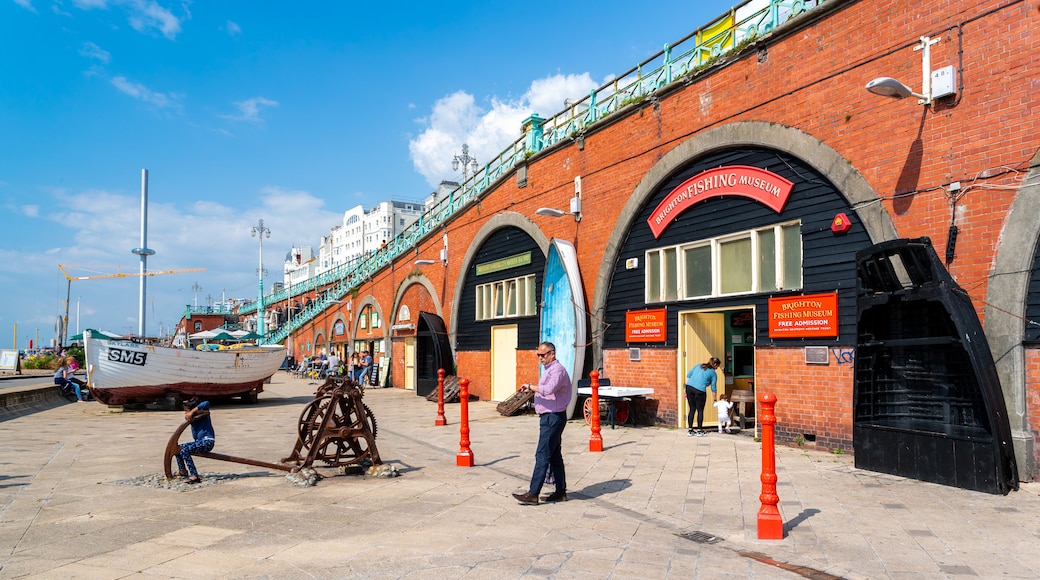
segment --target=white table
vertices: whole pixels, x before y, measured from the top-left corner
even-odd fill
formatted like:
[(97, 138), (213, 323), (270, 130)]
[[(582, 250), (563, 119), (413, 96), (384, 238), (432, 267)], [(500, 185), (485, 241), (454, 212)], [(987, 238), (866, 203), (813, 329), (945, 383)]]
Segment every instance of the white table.
[[(649, 388), (626, 387), (620, 386), (604, 386), (598, 388), (598, 397), (608, 403), (608, 414), (611, 424), (611, 429), (615, 428), (616, 420), (620, 412), (622, 424), (626, 424), (630, 418), (634, 427), (635, 424), (635, 416), (632, 412), (628, 403), (634, 398), (653, 394), (654, 390)], [(583, 405), (584, 416), (587, 423), (591, 424), (592, 408), (592, 387), (579, 387), (578, 394), (591, 396)]]

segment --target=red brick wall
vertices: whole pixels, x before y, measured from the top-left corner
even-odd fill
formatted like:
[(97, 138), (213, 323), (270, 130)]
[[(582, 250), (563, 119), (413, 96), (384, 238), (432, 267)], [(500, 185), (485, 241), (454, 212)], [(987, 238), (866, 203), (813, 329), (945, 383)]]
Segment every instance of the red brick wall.
[[(757, 348), (756, 353), (755, 396), (768, 392), (777, 396), (775, 414), (777, 419), (776, 432), (778, 442), (792, 443), (800, 436), (808, 435), (815, 436), (815, 447), (828, 450), (842, 449), (847, 452), (852, 453), (852, 407), (854, 370), (852, 364), (838, 364), (832, 352), (829, 365), (806, 365), (803, 348)], [(810, 438), (806, 436), (806, 445), (811, 445)]]
[[(461, 282), (462, 260), (480, 228), (492, 217), (507, 211), (525, 216), (547, 236), (575, 240), (587, 298), (592, 298), (605, 249), (623, 207), (639, 183), (665, 154), (707, 129), (744, 121), (772, 123), (797, 129), (840, 153), (879, 196), (900, 237), (931, 236), (939, 255), (944, 255), (952, 213), (961, 232), (950, 272), (969, 293), (981, 319), (996, 246), (1023, 173), (1036, 150), (1040, 121), (1034, 99), (1040, 50), (1040, 22), (1035, 2), (1005, 3), (1001, 0), (936, 0), (921, 2), (878, 0), (852, 2), (789, 37), (755, 50), (654, 103), (645, 102), (633, 113), (589, 132), (581, 149), (573, 142), (530, 159), (527, 187), (519, 190), (511, 174), (485, 196), (481, 203), (447, 225), (449, 268), (422, 268), (438, 293), (449, 329), (454, 288)], [(759, 349), (757, 353), (756, 386), (777, 394), (780, 437), (785, 441), (804, 433), (815, 434), (818, 447), (851, 449), (852, 366), (805, 367), (802, 349)], [(924, 108), (912, 98), (896, 101), (867, 93), (862, 87), (874, 77), (892, 76), (920, 90), (921, 53), (912, 49), (922, 34), (941, 39), (932, 48), (932, 69), (963, 63), (963, 91), (955, 98)], [(626, 351), (604, 352), (604, 375), (617, 382), (654, 386), (661, 401), (657, 420), (675, 425), (675, 351), (644, 349), (642, 363), (629, 363)], [(415, 270), (411, 253), (361, 287), (358, 296), (374, 296), (386, 316), (398, 284)], [(490, 353), (463, 352), (458, 354), (459, 375), (471, 379), (471, 392), (483, 398), (490, 397)], [(583, 176), (583, 216), (581, 222), (535, 215), (536, 207), (568, 207), (575, 175)], [(1036, 394), (1040, 368), (1030, 366), (1030, 418), (1037, 421), (1040, 407)], [(418, 247), (420, 257), (436, 258), (443, 242), (440, 232)], [(518, 377), (530, 376), (529, 361), (518, 352)], [(954, 180), (963, 186), (954, 204), (946, 185)]]

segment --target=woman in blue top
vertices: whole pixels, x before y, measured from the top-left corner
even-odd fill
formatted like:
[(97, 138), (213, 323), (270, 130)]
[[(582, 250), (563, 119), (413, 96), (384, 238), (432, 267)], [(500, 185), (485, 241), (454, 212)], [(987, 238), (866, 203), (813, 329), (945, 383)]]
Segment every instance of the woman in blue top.
[[(687, 419), (688, 435), (705, 436), (703, 429), (703, 421), (707, 387), (710, 386), (713, 392), (713, 402), (717, 391), (717, 374), (716, 370), (720, 365), (721, 360), (712, 356), (707, 362), (693, 367), (686, 375), (685, 386), (686, 397), (689, 405), (689, 411)], [(697, 419), (697, 429), (692, 428), (695, 414)]]
[(185, 420), (190, 423), (194, 441), (180, 445), (180, 453), (175, 456), (178, 464), (180, 477), (188, 476), (187, 483), (194, 484), (201, 481), (198, 475), (191, 454), (205, 453), (211, 451), (215, 444), (215, 434), (210, 415), (210, 405), (208, 401), (201, 401), (195, 396), (183, 402), (185, 413)]

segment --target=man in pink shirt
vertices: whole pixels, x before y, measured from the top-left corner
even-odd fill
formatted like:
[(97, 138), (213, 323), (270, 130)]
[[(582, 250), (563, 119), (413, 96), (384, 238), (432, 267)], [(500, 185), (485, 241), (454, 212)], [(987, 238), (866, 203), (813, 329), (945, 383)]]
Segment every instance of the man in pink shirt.
[(539, 495), (547, 473), (551, 469), (555, 482), (556, 490), (542, 500), (548, 502), (567, 501), (565, 468), (562, 453), (562, 434), (567, 422), (567, 408), (571, 398), (572, 383), (565, 368), (555, 357), (555, 346), (549, 342), (542, 342), (537, 349), (537, 355), (545, 369), (537, 385), (531, 384), (522, 384), (520, 389), (534, 391), (534, 407), (540, 418), (539, 438), (535, 455), (535, 465), (528, 493), (513, 493), (514, 498), (523, 505), (538, 505)]

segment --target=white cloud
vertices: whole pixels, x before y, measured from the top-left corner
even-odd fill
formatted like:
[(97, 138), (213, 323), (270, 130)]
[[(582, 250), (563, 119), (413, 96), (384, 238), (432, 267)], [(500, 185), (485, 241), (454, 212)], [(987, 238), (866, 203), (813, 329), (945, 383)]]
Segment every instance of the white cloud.
[(134, 98), (161, 108), (177, 107), (179, 103), (174, 95), (155, 92), (141, 84), (132, 82), (121, 76), (117, 76), (111, 80), (112, 85), (120, 91)]
[(15, 3), (22, 7), (35, 13), (37, 12), (33, 6), (30, 0), (14, 0)]
[(473, 96), (461, 91), (441, 98), (434, 105), (430, 116), (419, 121), (426, 128), (408, 145), (415, 170), (423, 175), (429, 185), (435, 186), (444, 180), (462, 181), (462, 172), (452, 170), (452, 159), (460, 153), (462, 143), (468, 144), (470, 156), (476, 158), (478, 166), (488, 162), (521, 136), (521, 123), (535, 111), (545, 118), (564, 109), (566, 99), (580, 99), (597, 85), (586, 72), (579, 75), (555, 75), (533, 81), (525, 95), (513, 101), (491, 97), (487, 110), (477, 105)]
[(234, 21), (228, 20), (226, 25), (226, 29), (229, 35), (233, 37), (241, 35), (241, 27), (236, 23)]
[(38, 205), (23, 205), (20, 209), (23, 214), (28, 217), (38, 217), (40, 208)]
[[(281, 279), (284, 256), (294, 242), (311, 244), (342, 221), (342, 212), (326, 210), (324, 200), (304, 191), (269, 185), (257, 192), (255, 205), (245, 211), (222, 204), (213, 192), (199, 192), (199, 202), (184, 204), (178, 195), (175, 202), (162, 200), (160, 191), (153, 191), (149, 200), (148, 247), (157, 251), (147, 262), (150, 271), (202, 268), (206, 271), (148, 278), (148, 325), (153, 334), (159, 322), (174, 323), (194, 297), (190, 288), (196, 280), (204, 289), (199, 295), (200, 305), (209, 297), (256, 298), (259, 243), (249, 232), (261, 218), (272, 233), (264, 242), (265, 287)], [(61, 190), (40, 190), (48, 200), (33, 211), (21, 206), (24, 219), (37, 220), (41, 232), (59, 228), (73, 236), (58, 247), (45, 239), (32, 250), (0, 248), (0, 282), (11, 289), (7, 300), (26, 305), (18, 327), (35, 328), (50, 328), (66, 294), (66, 281), (55, 264), (66, 265), (74, 277), (136, 272), (140, 261), (128, 251), (140, 245), (140, 196), (103, 190), (87, 190), (71, 194)], [(133, 279), (99, 279), (71, 282), (70, 326), (76, 327), (76, 304), (82, 296), (82, 327), (123, 331), (126, 324), (136, 333), (139, 284)]]
[(173, 40), (181, 30), (181, 22), (190, 18), (190, 13), (187, 12), (187, 3), (181, 5), (185, 13), (182, 19), (152, 0), (73, 0), (73, 5), (82, 10), (89, 10), (98, 9), (107, 10), (113, 7), (118, 7), (127, 12), (127, 18), (129, 25), (139, 32), (143, 32), (153, 29), (157, 31), (167, 38)]
[(110, 53), (106, 51), (93, 42), (86, 42), (81, 45), (79, 53), (84, 57), (93, 59), (105, 64), (107, 64), (110, 60)]
[(232, 102), (240, 113), (232, 115), (222, 115), (222, 118), (235, 121), (258, 122), (264, 121), (260, 116), (262, 109), (266, 107), (275, 107), (279, 105), (279, 102), (262, 97), (255, 97), (241, 102)]

